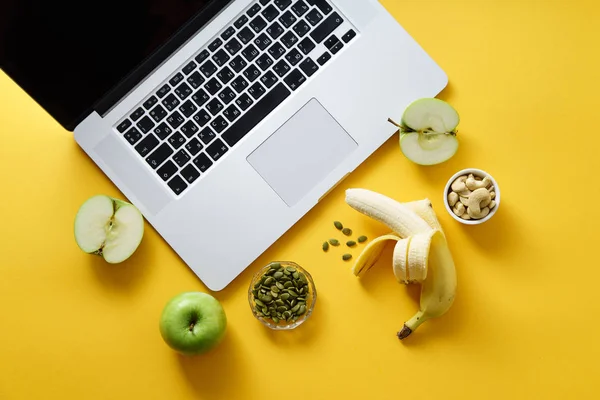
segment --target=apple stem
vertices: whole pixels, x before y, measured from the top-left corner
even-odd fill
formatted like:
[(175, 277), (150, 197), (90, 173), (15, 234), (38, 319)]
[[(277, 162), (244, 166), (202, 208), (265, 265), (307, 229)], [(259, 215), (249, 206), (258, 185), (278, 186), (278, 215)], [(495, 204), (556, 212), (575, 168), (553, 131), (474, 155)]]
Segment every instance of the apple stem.
[(388, 122), (389, 122), (399, 128), (402, 128), (402, 126), (390, 118), (388, 118)]
[(190, 323), (189, 330), (191, 332), (193, 332), (193, 329), (195, 325), (194, 323)]

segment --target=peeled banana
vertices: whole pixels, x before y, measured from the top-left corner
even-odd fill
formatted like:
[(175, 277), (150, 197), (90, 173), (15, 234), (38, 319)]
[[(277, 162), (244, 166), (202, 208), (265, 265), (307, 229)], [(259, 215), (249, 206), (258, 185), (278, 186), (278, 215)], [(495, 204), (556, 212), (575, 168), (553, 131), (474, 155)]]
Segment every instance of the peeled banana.
[(396, 279), (404, 284), (421, 283), (420, 311), (404, 325), (398, 336), (402, 341), (426, 320), (443, 315), (453, 303), (456, 290), (456, 275), (454, 263), (443, 232), (438, 220), (428, 199), (402, 204), (381, 194), (363, 189), (349, 189), (346, 193), (346, 202), (354, 209), (385, 224), (392, 229), (393, 233), (377, 238), (370, 243), (358, 257), (353, 269), (355, 275), (360, 276), (370, 269), (378, 260), (388, 241), (396, 241), (393, 258), (393, 269)]

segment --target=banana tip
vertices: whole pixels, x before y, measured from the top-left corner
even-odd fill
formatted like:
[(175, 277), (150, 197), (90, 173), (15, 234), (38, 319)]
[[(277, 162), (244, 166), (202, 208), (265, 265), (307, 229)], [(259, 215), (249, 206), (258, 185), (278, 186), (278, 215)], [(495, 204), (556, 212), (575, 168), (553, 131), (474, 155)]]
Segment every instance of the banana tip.
[(413, 331), (408, 326), (404, 325), (402, 329), (397, 333), (398, 338), (401, 340), (402, 340), (409, 336)]

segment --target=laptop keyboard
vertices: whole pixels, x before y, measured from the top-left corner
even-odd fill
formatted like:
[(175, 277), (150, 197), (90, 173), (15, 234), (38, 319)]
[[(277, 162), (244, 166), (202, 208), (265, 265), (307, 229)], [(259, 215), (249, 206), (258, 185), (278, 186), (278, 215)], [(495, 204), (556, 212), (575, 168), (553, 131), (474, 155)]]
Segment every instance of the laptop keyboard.
[(176, 195), (180, 195), (204, 174), (280, 104), (309, 79), (357, 35), (327, 0), (257, 0), (234, 20), (145, 100), (129, 112), (129, 116), (118, 123), (115, 128)]

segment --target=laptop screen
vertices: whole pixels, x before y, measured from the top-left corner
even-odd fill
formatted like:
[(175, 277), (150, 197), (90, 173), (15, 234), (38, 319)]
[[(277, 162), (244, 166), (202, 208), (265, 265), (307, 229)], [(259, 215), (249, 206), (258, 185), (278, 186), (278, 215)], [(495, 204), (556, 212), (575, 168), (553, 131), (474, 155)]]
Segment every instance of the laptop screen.
[[(157, 66), (231, 0), (104, 0), (97, 2), (57, 0), (0, 0), (0, 67), (56, 119), (64, 126), (71, 129), (95, 108), (97, 103), (129, 75), (129, 90), (143, 78), (143, 73), (131, 80), (130, 72), (143, 65), (146, 73)], [(188, 28), (187, 36), (182, 34), (184, 26)], [(189, 29), (192, 22), (196, 22), (194, 30)], [(128, 93), (121, 89), (121, 95)]]

